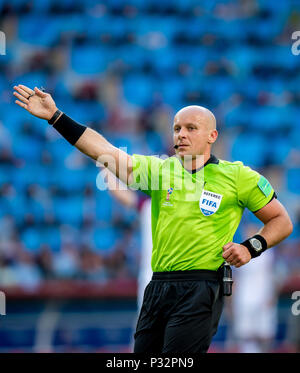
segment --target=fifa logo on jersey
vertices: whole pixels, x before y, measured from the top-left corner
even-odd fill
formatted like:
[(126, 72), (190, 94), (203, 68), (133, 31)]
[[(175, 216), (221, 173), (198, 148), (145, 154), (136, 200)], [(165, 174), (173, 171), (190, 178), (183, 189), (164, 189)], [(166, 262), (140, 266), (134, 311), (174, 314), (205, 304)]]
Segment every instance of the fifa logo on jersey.
[(166, 201), (169, 201), (170, 197), (170, 196), (172, 193), (173, 192), (173, 188), (169, 188), (167, 194)]
[(211, 200), (203, 199), (203, 204), (209, 206), (213, 207), (211, 208), (215, 208), (217, 207), (216, 202), (215, 202)]
[(199, 205), (201, 211), (205, 216), (209, 216), (213, 214), (219, 209), (221, 202), (223, 196), (219, 194), (205, 190), (203, 190), (200, 198)]

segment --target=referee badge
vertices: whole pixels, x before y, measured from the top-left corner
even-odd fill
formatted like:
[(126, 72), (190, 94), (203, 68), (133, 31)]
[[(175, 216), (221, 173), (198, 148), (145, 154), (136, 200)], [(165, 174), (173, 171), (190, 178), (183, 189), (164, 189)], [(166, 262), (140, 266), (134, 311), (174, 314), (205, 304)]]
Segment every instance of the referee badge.
[(223, 196), (220, 194), (205, 190), (203, 190), (200, 199), (199, 203), (200, 209), (204, 216), (209, 216), (213, 214), (219, 209), (221, 202)]

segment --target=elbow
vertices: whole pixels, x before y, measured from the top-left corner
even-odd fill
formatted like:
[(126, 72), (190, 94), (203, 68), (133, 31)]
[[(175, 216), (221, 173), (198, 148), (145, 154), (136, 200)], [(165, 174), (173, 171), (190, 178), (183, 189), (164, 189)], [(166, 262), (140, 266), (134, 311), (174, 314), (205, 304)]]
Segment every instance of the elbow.
[(293, 230), (293, 224), (290, 220), (289, 230), (290, 228), (289, 233), (289, 235), (292, 234)]
[(289, 218), (285, 226), (286, 228), (286, 237), (290, 236), (292, 234), (293, 230), (293, 224), (290, 218)]

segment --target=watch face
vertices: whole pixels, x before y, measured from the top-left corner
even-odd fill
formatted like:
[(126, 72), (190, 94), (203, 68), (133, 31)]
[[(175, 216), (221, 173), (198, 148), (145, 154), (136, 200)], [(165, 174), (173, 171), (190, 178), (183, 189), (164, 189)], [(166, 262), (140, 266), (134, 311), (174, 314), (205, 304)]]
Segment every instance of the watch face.
[(256, 252), (258, 252), (262, 250), (262, 246), (261, 242), (257, 239), (256, 238), (252, 238), (251, 240), (250, 238), (250, 242), (253, 248)]

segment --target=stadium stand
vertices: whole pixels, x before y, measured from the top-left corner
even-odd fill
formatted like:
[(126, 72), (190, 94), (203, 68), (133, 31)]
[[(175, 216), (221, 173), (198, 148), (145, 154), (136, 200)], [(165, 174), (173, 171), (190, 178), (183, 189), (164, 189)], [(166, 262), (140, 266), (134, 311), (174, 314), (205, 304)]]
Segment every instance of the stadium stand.
[[(298, 1), (248, 1), (140, 0), (120, 1), (68, 0), (52, 1), (1, 0), (0, 5), (0, 26), (7, 38), (7, 54), (0, 56), (0, 223), (0, 288), (20, 287), (33, 290), (50, 280), (81, 279), (102, 283), (120, 277), (136, 279), (138, 268), (139, 236), (137, 232), (137, 215), (124, 210), (105, 192), (97, 189), (96, 180), (99, 169), (62, 139), (42, 121), (26, 114), (14, 104), (12, 93), (14, 85), (20, 83), (30, 86), (42, 86), (53, 95), (59, 107), (75, 119), (99, 131), (117, 146), (127, 146), (130, 153), (172, 154), (170, 135), (172, 117), (179, 108), (191, 104), (205, 105), (216, 114), (220, 135), (220, 144), (216, 144), (216, 155), (221, 158), (242, 161), (268, 177), (290, 214), (294, 224), (294, 233), (274, 250), (277, 266), (273, 266), (283, 285), (278, 291), (279, 320), (274, 348), (280, 349), (289, 340), (284, 315), (289, 306), (287, 298), (279, 297), (285, 284), (300, 276), (300, 122), (299, 57), (291, 53), (291, 34), (300, 20), (300, 9)], [(109, 350), (118, 339), (124, 350), (130, 342), (132, 304), (126, 320), (115, 333), (107, 332), (102, 324), (97, 331), (92, 324), (79, 331), (75, 339), (83, 350), (87, 344)], [(11, 334), (7, 326), (0, 332), (0, 350), (23, 349), (27, 351), (34, 349), (33, 334), (37, 324), (35, 310), (27, 330)], [(215, 348), (225, 345), (229, 320), (224, 319), (215, 340)], [(53, 336), (58, 350), (70, 338), (60, 325)], [(245, 216), (241, 229), (252, 222)], [(15, 307), (11, 318), (18, 326)]]

